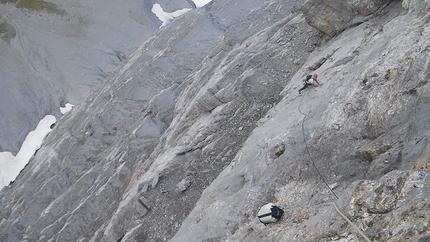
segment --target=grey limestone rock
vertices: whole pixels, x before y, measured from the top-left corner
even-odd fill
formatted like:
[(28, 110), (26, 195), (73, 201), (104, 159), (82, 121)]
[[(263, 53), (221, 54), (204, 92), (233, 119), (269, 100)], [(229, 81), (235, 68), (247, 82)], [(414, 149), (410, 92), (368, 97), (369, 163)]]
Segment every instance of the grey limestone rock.
[[(349, 20), (329, 27), (338, 32), (335, 37), (314, 28), (308, 13), (300, 11), (305, 1), (213, 1), (205, 8), (192, 10), (158, 31), (145, 42), (79, 105), (61, 119), (46, 139), (43, 146), (11, 186), (0, 190), (0, 241), (310, 241), (363, 241), (362, 237), (337, 213), (333, 203), (372, 241), (424, 241), (429, 238), (429, 201), (430, 113), (430, 32), (428, 2), (418, 0), (414, 6), (405, 10), (401, 1), (376, 1), (381, 7), (359, 24), (344, 29)], [(260, 207), (268, 203), (275, 203), (286, 212), (278, 222), (265, 226), (259, 222), (256, 216)], [(317, 72), (322, 86), (304, 90), (301, 95), (296, 94), (306, 74)], [(322, 17), (328, 24), (340, 12), (327, 7)], [(344, 3), (363, 7), (364, 1), (348, 1)], [(314, 5), (319, 1), (308, 1), (305, 5)]]
[(346, 1), (338, 0), (309, 0), (300, 8), (304, 13), (309, 24), (313, 26), (327, 35), (332, 36), (341, 32), (348, 27), (360, 24), (364, 21), (370, 19), (362, 17), (367, 16), (380, 12), (391, 3), (396, 1), (390, 0), (350, 0)]

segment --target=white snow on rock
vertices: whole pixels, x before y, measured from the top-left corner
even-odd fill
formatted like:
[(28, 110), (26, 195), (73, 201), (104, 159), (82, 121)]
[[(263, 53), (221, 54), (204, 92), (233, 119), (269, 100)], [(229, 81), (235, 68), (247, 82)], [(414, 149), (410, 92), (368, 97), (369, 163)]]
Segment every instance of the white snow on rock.
[(30, 132), (27, 136), (23, 143), (21, 148), (15, 157), (9, 152), (1, 152), (0, 155), (0, 187), (7, 186), (10, 182), (14, 181), (19, 174), (22, 169), (27, 165), (30, 159), (41, 146), (45, 137), (51, 130), (51, 125), (56, 122), (56, 118), (51, 115), (47, 115), (40, 121), (35, 130)]
[(194, 2), (197, 8), (203, 7), (205, 5), (212, 1), (213, 0), (195, 0), (192, 2)]
[[(191, 10), (191, 8), (186, 8), (175, 11), (171, 13), (165, 12), (162, 8), (160, 4), (156, 3), (157, 4), (154, 4), (151, 10), (157, 17), (161, 22), (162, 20), (162, 26), (161, 24), (160, 28), (164, 26), (170, 22), (173, 19)], [(199, 8), (204, 6), (213, 0), (195, 0), (193, 1), (196, 7)]]
[(71, 110), (71, 109), (75, 106), (69, 103), (68, 103), (64, 105), (66, 106), (64, 107), (60, 107), (60, 111), (63, 115)]
[[(35, 153), (41, 146), (45, 137), (51, 130), (51, 126), (57, 121), (55, 117), (51, 115), (47, 115), (41, 120), (34, 131), (29, 132), (20, 149), (15, 157), (11, 152), (0, 152), (0, 188), (6, 186), (11, 182), (14, 181), (21, 171), (28, 163), (31, 158)], [(60, 111), (63, 115), (70, 111), (74, 106), (68, 102), (64, 107), (60, 107)]]
[(162, 27), (169, 23), (172, 19), (181, 15), (191, 10), (190, 8), (181, 9), (171, 13), (164, 12), (160, 4), (154, 4), (151, 11), (162, 21), (162, 25), (159, 27)]

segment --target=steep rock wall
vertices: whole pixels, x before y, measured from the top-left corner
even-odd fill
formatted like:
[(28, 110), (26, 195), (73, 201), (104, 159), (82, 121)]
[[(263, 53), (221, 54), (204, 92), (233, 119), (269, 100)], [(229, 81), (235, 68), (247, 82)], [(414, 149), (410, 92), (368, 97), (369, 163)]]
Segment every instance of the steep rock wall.
[[(2, 239), (12, 241), (22, 239), (95, 240), (115, 241), (131, 230), (136, 231), (138, 238), (152, 238), (171, 237), (199, 197), (203, 188), (209, 184), (235, 154), (252, 129), (254, 124), (279, 98), (279, 94), (292, 72), (284, 72), (284, 62), (262, 55), (261, 49), (269, 48), (271, 55), (288, 56), (286, 64), (298, 70), (299, 65), (292, 62), (304, 61), (305, 57), (316, 45), (319, 38), (299, 44), (304, 53), (282, 52), (276, 41), (289, 45), (287, 40), (297, 36), (303, 39), (313, 35), (319, 37), (317, 31), (301, 32), (290, 27), (286, 33), (278, 30), (293, 17), (285, 17), (294, 6), (285, 7), (277, 3), (259, 5), (255, 1), (251, 4), (237, 5), (230, 2), (213, 3), (207, 7), (207, 12), (195, 11), (174, 22), (144, 43), (116, 73), (107, 78), (106, 83), (84, 101), (85, 105), (79, 105), (57, 124), (58, 130), (51, 133), (34, 159), (20, 176), (24, 183), (16, 182), (2, 194), (3, 203), (8, 207), (1, 211), (7, 220), (2, 221)], [(220, 104), (207, 102), (204, 95), (196, 94), (201, 90), (212, 92), (228, 104), (226, 109), (209, 118), (204, 102), (213, 108)], [(176, 201), (184, 194), (175, 188), (176, 184), (187, 184), (187, 177), (193, 173), (197, 174), (190, 180), (195, 187), (183, 197), (181, 203), (170, 203), (166, 201)], [(260, 88), (253, 90), (252, 85), (258, 80), (242, 74), (247, 68), (249, 73), (262, 72), (261, 77), (279, 75), (279, 80), (258, 81)], [(147, 189), (146, 196), (155, 214), (147, 216), (138, 190)], [(228, 13), (223, 8), (232, 8), (250, 15), (234, 16), (227, 22)], [(216, 94), (216, 88), (202, 87), (209, 78), (223, 90)], [(183, 98), (177, 97), (188, 88), (198, 97), (188, 101), (185, 93)], [(254, 60), (249, 60), (240, 50), (255, 51)], [(247, 41), (247, 46), (241, 42), (262, 32), (258, 40)], [(32, 190), (29, 184), (39, 184), (42, 189)], [(276, 92), (269, 95), (264, 92), (267, 87)], [(139, 229), (149, 225), (155, 228), (149, 231)], [(236, 85), (227, 85), (226, 80), (236, 80)], [(228, 63), (228, 67), (220, 68), (220, 63)], [(256, 6), (262, 9), (255, 12), (250, 11)], [(294, 24), (298, 26), (305, 24), (303, 20)], [(267, 61), (267, 66), (262, 66), (261, 61)], [(236, 97), (233, 102), (230, 97), (233, 93)], [(172, 214), (173, 220), (164, 214)], [(237, 57), (238, 62), (229, 63)], [(200, 125), (206, 130), (197, 130)], [(173, 168), (184, 165), (180, 170)], [(210, 77), (215, 73), (220, 77)], [(215, 132), (223, 128), (223, 133)], [(223, 155), (217, 154), (226, 149)], [(227, 142), (232, 145), (224, 147)]]
[[(348, 215), (371, 240), (382, 241), (426, 241), (429, 237), (428, 211), (430, 190), (425, 186), (429, 178), (427, 153), (429, 130), (428, 108), (430, 87), (428, 83), (429, 63), (429, 45), (428, 10), (409, 15), (400, 15), (392, 19), (392, 13), (401, 10), (398, 4), (391, 6), (387, 14), (344, 32), (315, 52), (311, 56), (283, 91), (285, 98), (269, 112), (254, 131), (232, 162), (204, 192), (196, 206), (173, 239), (173, 241), (193, 240), (197, 237), (201, 241), (363, 241), (359, 234), (350, 227), (337, 213), (331, 202), (336, 202), (343, 212)], [(284, 219), (276, 224), (264, 226), (255, 218), (259, 207), (268, 202), (274, 202), (285, 209)], [(305, 90), (304, 97), (295, 95), (301, 79), (310, 70), (319, 73), (323, 87)]]
[[(2, 241), (60, 241), (296, 241), (360, 241), (359, 235), (336, 213), (330, 202), (336, 202), (340, 209), (372, 239), (380, 241), (403, 239), (418, 241), (428, 238), (429, 176), (428, 172), (429, 100), (429, 5), (409, 5), (408, 10), (402, 8), (402, 2), (393, 2), (365, 21), (340, 32), (346, 26), (340, 25), (333, 30), (339, 34), (331, 40), (305, 21), (310, 17), (296, 11), (304, 2), (260, 1), (215, 1), (200, 11), (191, 11), (149, 39), (90, 96), (61, 120), (15, 183), (1, 191), (0, 232)], [(283, 220), (264, 227), (256, 217), (257, 210), (266, 202), (273, 202), (286, 209)], [(304, 75), (317, 71), (324, 86), (317, 88), (307, 88), (300, 97), (297, 93)], [(231, 17), (231, 12), (241, 13)]]
[[(26, 1), (8, 0), (0, 2), (0, 73), (0, 82), (2, 86), (0, 92), (0, 152), (7, 151), (17, 154), (27, 134), (36, 127), (38, 122), (46, 115), (54, 115), (58, 118), (62, 117), (59, 108), (64, 106), (67, 102), (77, 105), (91, 90), (95, 86), (100, 85), (111, 72), (134, 51), (146, 39), (153, 35), (162, 23), (151, 10), (153, 5), (152, 1), (139, 2), (93, 1), (59, 1), (51, 2), (41, 0), (37, 1)], [(191, 7), (187, 0), (177, 1), (162, 1), (156, 1), (167, 11)]]
[(331, 36), (338, 34), (348, 27), (360, 24), (366, 19), (365, 17), (379, 12), (391, 2), (396, 2), (396, 0), (371, 0), (367, 1), (353, 0), (344, 1), (334, 0), (309, 0), (301, 7), (301, 11), (303, 11), (309, 24), (323, 32), (325, 34)]

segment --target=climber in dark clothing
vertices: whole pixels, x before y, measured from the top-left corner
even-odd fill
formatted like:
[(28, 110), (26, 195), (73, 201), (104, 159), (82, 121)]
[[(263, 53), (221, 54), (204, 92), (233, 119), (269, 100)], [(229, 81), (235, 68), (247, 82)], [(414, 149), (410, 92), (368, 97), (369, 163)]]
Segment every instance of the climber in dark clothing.
[(308, 75), (304, 81), (304, 86), (300, 89), (298, 91), (300, 95), (301, 93), (301, 91), (307, 88), (307, 87), (312, 85), (314, 87), (318, 87), (322, 85), (317, 81), (318, 75), (316, 73), (312, 75)]

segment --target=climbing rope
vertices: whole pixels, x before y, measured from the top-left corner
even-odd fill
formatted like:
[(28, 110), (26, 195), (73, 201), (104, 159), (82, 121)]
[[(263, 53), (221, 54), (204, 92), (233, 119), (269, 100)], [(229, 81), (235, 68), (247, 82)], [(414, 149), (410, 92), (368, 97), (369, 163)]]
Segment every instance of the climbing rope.
[(327, 187), (336, 198), (337, 199), (339, 198), (328, 184), (323, 176), (316, 165), (310, 153), (306, 138), (305, 134), (304, 125), (305, 120), (308, 114), (303, 113), (300, 108), (303, 100), (304, 94), (303, 96), (298, 107), (298, 111), (304, 116), (302, 123), (302, 132), (304, 141), (306, 148), (306, 150), (308, 154), (312, 164), (319, 175)]
[[(307, 152), (311, 161), (311, 162), (319, 175), (325, 184), (334, 196), (338, 199), (338, 197), (331, 188), (326, 181), (315, 164), (315, 163), (310, 153), (305, 134), (304, 126), (304, 122), (307, 115), (303, 112), (302, 112), (300, 108), (303, 100), (303, 96), (298, 107), (298, 111), (304, 116), (302, 123), (302, 132)], [(331, 202), (327, 204), (329, 204), (333, 205), (338, 214), (358, 233), (362, 236), (365, 241), (370, 242), (372, 241), (352, 222), (340, 211), (335, 202)]]
[(353, 223), (342, 213), (334, 202), (331, 202), (327, 204), (329, 205), (333, 205), (338, 214), (355, 230), (362, 236), (365, 241), (370, 242), (371, 242), (371, 240)]

